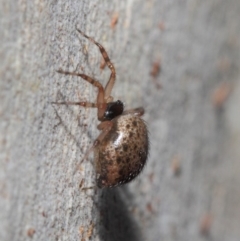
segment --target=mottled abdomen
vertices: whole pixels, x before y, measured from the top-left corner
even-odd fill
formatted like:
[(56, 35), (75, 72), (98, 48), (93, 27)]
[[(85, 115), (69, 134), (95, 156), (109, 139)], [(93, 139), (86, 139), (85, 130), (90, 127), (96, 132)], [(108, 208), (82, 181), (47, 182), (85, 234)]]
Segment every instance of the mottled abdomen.
[(127, 115), (122, 115), (112, 120), (113, 126), (111, 130), (103, 140), (95, 152), (95, 156), (97, 176), (97, 185), (100, 187), (110, 187), (120, 185), (128, 182), (135, 178), (139, 174), (143, 168), (147, 159), (149, 146), (148, 143), (148, 133), (147, 128), (144, 122), (140, 117), (129, 114)]

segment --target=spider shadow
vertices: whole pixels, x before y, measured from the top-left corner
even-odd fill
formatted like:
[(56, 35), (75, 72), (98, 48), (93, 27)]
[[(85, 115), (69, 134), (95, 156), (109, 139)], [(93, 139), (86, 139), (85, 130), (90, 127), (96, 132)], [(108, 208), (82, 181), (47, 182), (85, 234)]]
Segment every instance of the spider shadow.
[(130, 203), (133, 198), (129, 193), (127, 187), (123, 186), (124, 187), (112, 188), (107, 188), (103, 189), (99, 197), (99, 207), (100, 213), (99, 228), (98, 232), (100, 235), (100, 240), (105, 241), (126, 241), (124, 240), (133, 241), (142, 241), (140, 229), (138, 225), (134, 219), (132, 214), (128, 207), (128, 203)]

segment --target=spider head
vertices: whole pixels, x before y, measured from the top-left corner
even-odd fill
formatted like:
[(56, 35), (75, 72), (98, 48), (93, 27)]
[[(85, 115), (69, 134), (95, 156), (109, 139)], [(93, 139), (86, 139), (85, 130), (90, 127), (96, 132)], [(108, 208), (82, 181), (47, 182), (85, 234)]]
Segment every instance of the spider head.
[(107, 105), (104, 115), (103, 119), (105, 120), (103, 121), (110, 120), (111, 120), (116, 117), (122, 114), (124, 109), (123, 101), (122, 103), (120, 100), (116, 100), (118, 101), (112, 102), (107, 103)]

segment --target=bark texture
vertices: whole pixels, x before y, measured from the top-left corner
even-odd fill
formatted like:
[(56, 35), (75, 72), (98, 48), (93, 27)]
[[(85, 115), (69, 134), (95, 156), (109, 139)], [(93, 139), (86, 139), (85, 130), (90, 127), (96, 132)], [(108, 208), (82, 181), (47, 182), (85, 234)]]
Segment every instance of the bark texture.
[[(141, 240), (153, 241), (158, 240), (199, 241), (203, 240), (240, 241), (240, 40), (240, 0), (234, 0), (153, 0), (145, 1), (141, 0), (111, 1), (104, 0), (26, 1), (0, 0), (0, 96), (1, 100), (0, 111), (0, 240), (9, 241), (34, 240), (38, 241), (55, 240), (100, 240), (104, 241)], [(148, 163), (142, 174), (131, 184), (115, 189), (83, 189), (94, 185), (94, 169), (90, 158), (81, 163), (82, 158), (98, 133), (96, 111), (75, 106), (53, 106), (50, 101), (70, 100), (75, 101), (82, 100), (95, 101), (97, 90), (81, 79), (57, 74), (56, 70), (60, 68), (72, 71), (76, 70), (94, 77), (105, 85), (109, 76), (109, 70), (100, 68), (101, 56), (96, 46), (79, 35), (75, 29), (76, 23), (81, 30), (101, 43), (107, 50), (117, 70), (117, 81), (114, 87), (113, 96), (124, 101), (127, 109), (142, 106), (147, 110), (144, 118), (148, 124), (151, 148)]]

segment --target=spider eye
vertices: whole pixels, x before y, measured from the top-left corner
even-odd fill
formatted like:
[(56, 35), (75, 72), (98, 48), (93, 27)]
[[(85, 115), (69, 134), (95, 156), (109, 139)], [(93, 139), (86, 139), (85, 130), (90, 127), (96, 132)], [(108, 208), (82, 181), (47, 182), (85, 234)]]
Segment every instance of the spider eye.
[(122, 114), (123, 112), (124, 107), (122, 102), (119, 100), (115, 102), (111, 102), (107, 104), (107, 106), (106, 110), (104, 114), (104, 119), (107, 120), (111, 120), (116, 117)]

